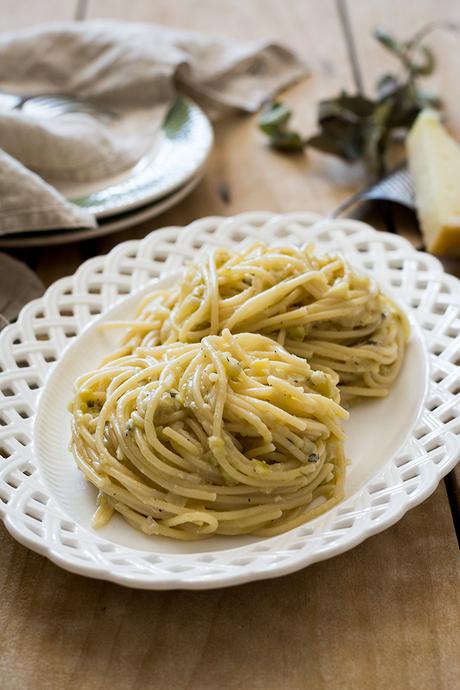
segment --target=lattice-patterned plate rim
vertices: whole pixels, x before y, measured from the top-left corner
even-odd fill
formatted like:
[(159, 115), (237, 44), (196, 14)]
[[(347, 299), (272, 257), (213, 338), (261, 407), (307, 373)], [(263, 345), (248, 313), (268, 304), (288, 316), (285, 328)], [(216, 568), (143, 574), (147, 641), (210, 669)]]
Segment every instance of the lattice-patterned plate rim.
[[(0, 336), (0, 514), (9, 532), (19, 541), (70, 571), (135, 587), (155, 589), (219, 587), (284, 574), (343, 552), (396, 522), (405, 512), (429, 496), (460, 456), (460, 282), (443, 272), (441, 264), (433, 257), (415, 251), (405, 239), (376, 231), (361, 222), (349, 220), (323, 220), (310, 212), (279, 215), (255, 211), (229, 218), (203, 218), (184, 228), (167, 228), (155, 231), (142, 240), (123, 242), (106, 255), (86, 261), (73, 276), (55, 282), (42, 298), (26, 305), (16, 324), (5, 329)], [(32, 442), (33, 423), (39, 396), (49, 372), (68, 344), (98, 315), (151, 280), (173, 274), (202, 247), (212, 245), (236, 245), (244, 239), (260, 237), (267, 241), (300, 242), (312, 238), (323, 249), (337, 249), (355, 264), (373, 272), (408, 306), (423, 332), (430, 355), (430, 380), (422, 412), (404, 445), (368, 483), (354, 495), (313, 522), (269, 540), (259, 540), (236, 549), (185, 555), (147, 552), (116, 544), (74, 522), (60, 507), (43, 480)]]

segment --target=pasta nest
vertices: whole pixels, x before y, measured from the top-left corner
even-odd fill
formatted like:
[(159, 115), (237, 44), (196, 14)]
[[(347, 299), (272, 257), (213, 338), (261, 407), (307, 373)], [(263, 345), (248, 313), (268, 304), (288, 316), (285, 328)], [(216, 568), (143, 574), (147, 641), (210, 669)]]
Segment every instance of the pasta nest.
[(104, 524), (115, 510), (143, 533), (192, 540), (216, 534), (234, 535), (252, 533), (264, 537), (284, 532), (323, 512), (342, 498), (344, 473), (343, 433), (340, 423), (349, 416), (340, 404), (337, 374), (313, 369), (303, 357), (296, 356), (270, 338), (258, 334), (244, 333), (233, 335), (225, 328), (222, 335), (205, 336), (199, 343), (176, 343), (149, 347), (141, 344), (129, 354), (113, 359), (77, 380), (71, 408), (73, 415), (71, 448), (86, 478), (100, 490), (95, 525)]
[(189, 264), (182, 278), (169, 288), (150, 292), (141, 303), (135, 322), (127, 325), (129, 329), (120, 353), (130, 353), (139, 345), (150, 346), (177, 342), (194, 343), (209, 335), (220, 334), (225, 327), (234, 333), (242, 332), (261, 333), (274, 339), (290, 352), (306, 358), (314, 368), (337, 371), (343, 402), (364, 397), (386, 397), (400, 369), (409, 332), (407, 318), (388, 296), (384, 295), (373, 280), (355, 270), (339, 255), (315, 255), (312, 246), (268, 246), (262, 242), (255, 242), (235, 251), (225, 248), (217, 248), (207, 252), (199, 261)]

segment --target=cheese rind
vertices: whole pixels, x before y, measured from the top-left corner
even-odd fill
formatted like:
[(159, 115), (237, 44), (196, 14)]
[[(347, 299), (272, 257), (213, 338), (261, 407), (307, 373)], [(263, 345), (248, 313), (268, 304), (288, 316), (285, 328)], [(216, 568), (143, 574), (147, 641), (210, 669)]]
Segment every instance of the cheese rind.
[(425, 109), (417, 118), (407, 138), (408, 158), (409, 168), (414, 182), (417, 211), (427, 250), (434, 254), (460, 254), (460, 144), (450, 136), (442, 124), (438, 113)]

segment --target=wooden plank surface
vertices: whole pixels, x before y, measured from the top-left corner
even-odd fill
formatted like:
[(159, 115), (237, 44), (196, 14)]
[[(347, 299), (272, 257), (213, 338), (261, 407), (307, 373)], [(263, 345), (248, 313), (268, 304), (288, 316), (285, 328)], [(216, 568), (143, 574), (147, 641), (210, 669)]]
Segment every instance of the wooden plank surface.
[[(458, 687), (460, 614), (458, 549), (445, 487), (442, 483), (434, 495), (393, 527), (344, 555), (279, 579), (210, 592), (140, 592), (66, 573), (45, 559), (15, 543), (5, 530), (0, 528), (0, 688), (7, 690), (52, 690), (64, 688), (90, 690), (224, 690), (383, 689), (450, 690)], [(233, 213), (260, 208), (283, 211), (309, 209), (326, 212), (360, 184), (359, 173), (329, 158), (315, 154), (288, 158), (270, 152), (255, 126), (255, 117), (239, 116), (216, 124), (216, 146), (205, 178), (189, 199), (158, 219), (112, 237), (68, 247), (39, 250), (25, 256), (47, 283), (74, 271), (79, 262), (132, 237), (141, 237), (154, 227), (184, 224), (202, 215)], [(297, 124), (307, 132), (313, 128), (317, 100), (351, 86), (351, 74), (334, 1), (296, 0), (155, 0), (89, 0), (88, 15), (160, 23), (218, 33), (245, 41), (272, 35), (296, 48), (310, 64), (313, 77), (289, 91), (288, 98), (295, 108)], [(456, 2), (421, 1), (408, 6), (388, 0), (352, 0), (350, 14), (366, 83), (381, 70), (380, 55), (367, 37), (374, 22), (392, 28), (415, 28), (433, 16), (458, 12)], [(8, 14), (2, 11), (3, 29), (54, 17), (53, 4), (37, 2), (29, 13), (23, 2), (8, 2)], [(447, 59), (443, 64), (442, 88), (457, 93), (456, 76)], [(460, 108), (452, 94), (449, 107), (460, 124)]]
[(27, 0), (0, 0), (0, 30), (2, 31), (22, 28), (33, 25), (37, 23), (47, 21), (69, 20), (74, 19), (77, 5), (77, 0), (34, 0), (31, 2)]
[(442, 486), (427, 502), (412, 511), (394, 527), (345, 554), (286, 577), (221, 590), (197, 592), (152, 592), (136, 591), (70, 574), (5, 537), (1, 539), (0, 676), (3, 690), (148, 690), (351, 690), (455, 690), (459, 675), (459, 568), (448, 506)]

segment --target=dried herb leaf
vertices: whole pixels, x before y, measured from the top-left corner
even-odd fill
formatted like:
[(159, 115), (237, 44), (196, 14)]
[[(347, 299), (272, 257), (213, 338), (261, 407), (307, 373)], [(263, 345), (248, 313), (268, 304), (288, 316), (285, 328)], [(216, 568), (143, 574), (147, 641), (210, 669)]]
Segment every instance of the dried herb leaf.
[(330, 153), (338, 156), (349, 162), (354, 162), (362, 157), (364, 149), (364, 145), (363, 134), (359, 125), (347, 122), (345, 119), (335, 118), (334, 120), (330, 120), (323, 122), (320, 133), (309, 138), (306, 142), (308, 146), (318, 149), (326, 153)]
[(418, 51), (422, 54), (424, 61), (419, 63), (412, 61), (411, 64), (411, 71), (414, 76), (427, 76), (431, 75), (434, 71), (436, 67), (436, 62), (435, 57), (431, 49), (426, 46), (420, 46)]
[(318, 109), (318, 132), (308, 138), (288, 128), (292, 112), (289, 107), (279, 102), (271, 103), (264, 111), (259, 122), (260, 129), (269, 136), (271, 147), (286, 151), (299, 151), (306, 147), (314, 148), (326, 153), (338, 156), (348, 162), (362, 160), (372, 175), (379, 176), (385, 174), (389, 148), (395, 134), (409, 129), (419, 112), (426, 107), (442, 108), (442, 102), (438, 97), (421, 91), (418, 85), (418, 79), (432, 74), (436, 66), (434, 54), (422, 41), (436, 28), (458, 30), (458, 26), (449, 22), (434, 22), (417, 31), (409, 40), (400, 41), (383, 29), (375, 29), (374, 36), (378, 42), (396, 58), (403, 69), (403, 74), (399, 77), (392, 73), (382, 74), (376, 85), (376, 98), (370, 98), (362, 94), (350, 94), (343, 91), (336, 97), (320, 101)]
[(260, 129), (268, 135), (273, 136), (277, 135), (280, 130), (281, 129), (286, 126), (292, 114), (292, 110), (284, 104), (279, 102), (272, 102), (262, 113), (259, 123)]
[[(424, 45), (419, 45), (419, 32), (413, 38), (408, 41), (402, 42), (398, 41), (383, 29), (378, 28), (374, 32), (374, 36), (380, 43), (384, 47), (403, 63), (408, 72), (415, 76), (429, 76), (434, 70), (436, 65), (434, 55), (428, 46)], [(415, 58), (416, 54), (422, 61), (417, 61)], [(422, 33), (423, 37), (427, 34)]]
[(295, 152), (296, 151), (303, 151), (305, 144), (304, 140), (297, 132), (291, 131), (281, 131), (274, 136), (271, 141), (271, 146), (277, 149), (282, 150)]
[(399, 83), (396, 76), (392, 74), (383, 74), (378, 80), (376, 84), (376, 88), (377, 94), (379, 99), (383, 99), (393, 94), (393, 93), (398, 87)]
[(386, 151), (389, 133), (388, 121), (392, 114), (393, 102), (389, 99), (382, 102), (376, 106), (368, 124), (367, 133), (365, 140), (365, 144), (364, 159), (369, 170), (373, 175), (378, 176), (384, 174), (386, 166)]
[(384, 47), (392, 53), (397, 57), (399, 57), (403, 54), (405, 49), (404, 44), (397, 40), (382, 28), (376, 28), (373, 33), (374, 38)]
[(374, 107), (373, 101), (361, 95), (354, 95), (350, 96), (346, 92), (342, 92), (339, 97), (332, 99), (324, 100), (319, 103), (318, 120), (320, 123), (330, 118), (339, 116), (352, 122), (357, 122), (363, 117), (371, 115)]
[(269, 103), (264, 110), (259, 121), (259, 126), (262, 131), (270, 137), (270, 143), (273, 148), (286, 151), (303, 151), (305, 143), (304, 140), (297, 132), (288, 129), (288, 125), (292, 112), (290, 108), (283, 104), (278, 102)]

